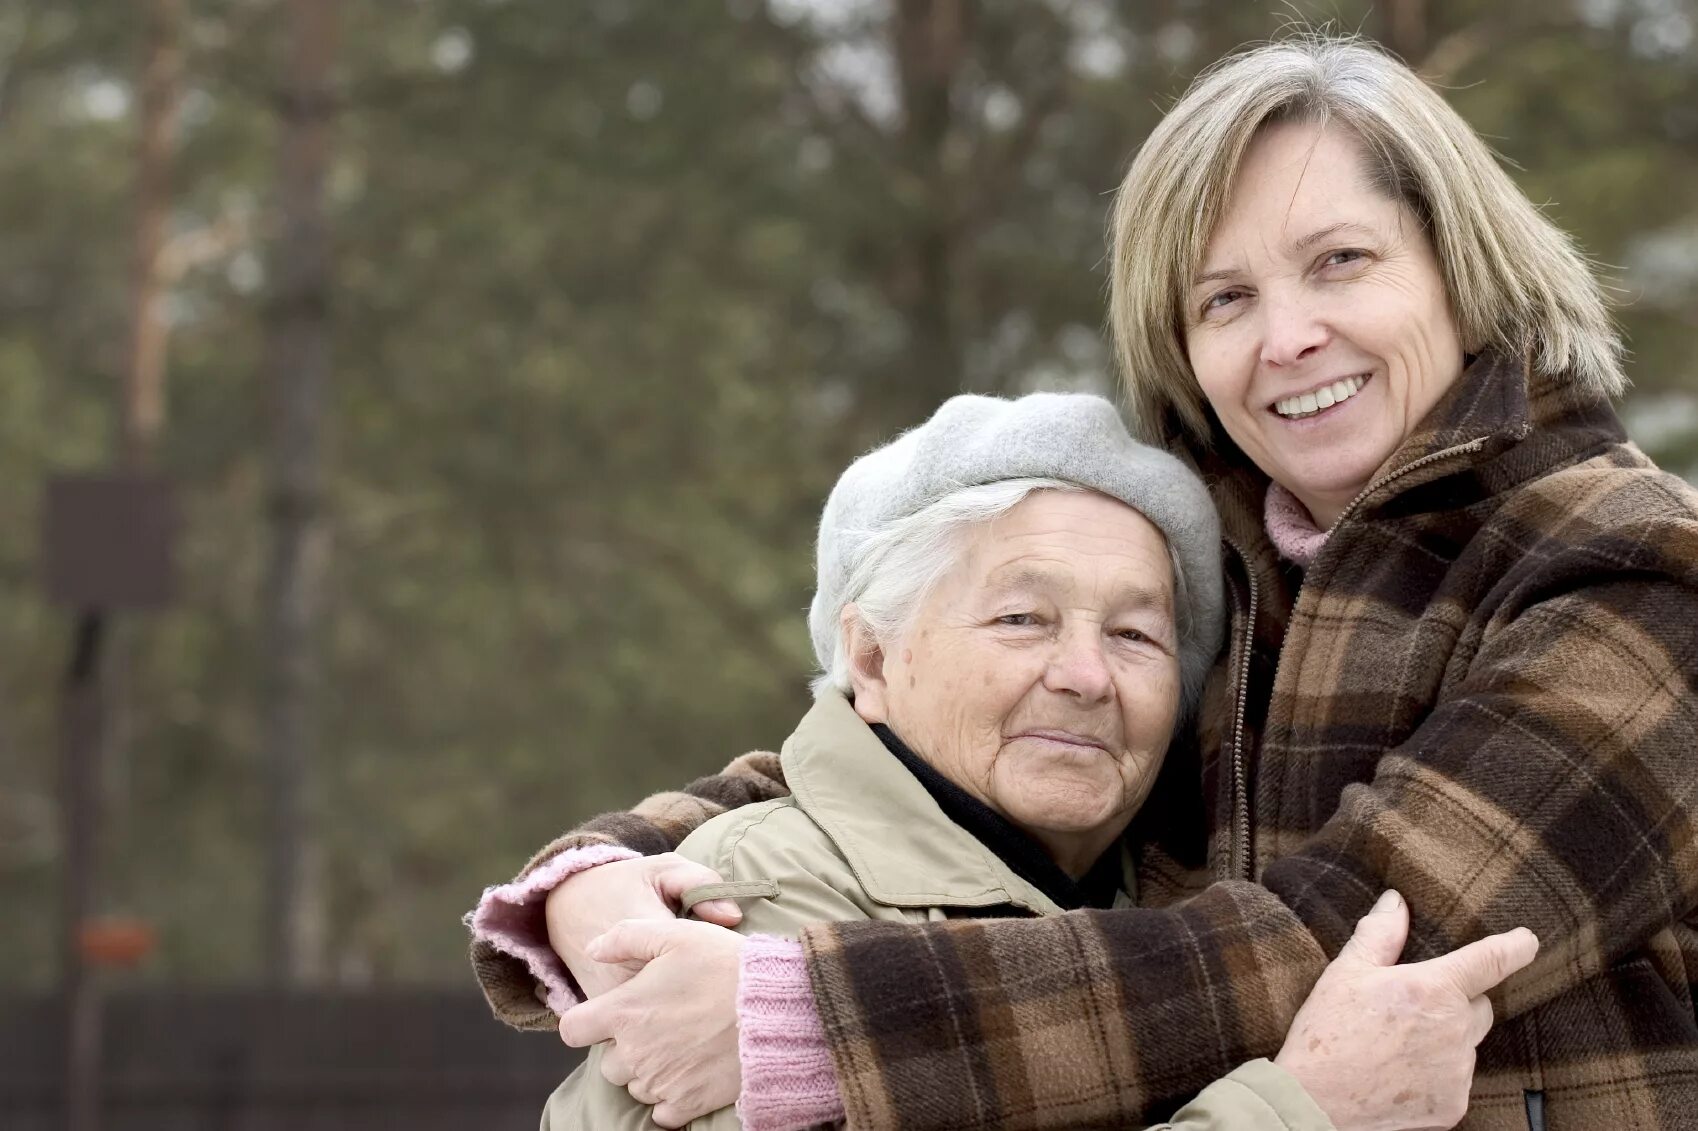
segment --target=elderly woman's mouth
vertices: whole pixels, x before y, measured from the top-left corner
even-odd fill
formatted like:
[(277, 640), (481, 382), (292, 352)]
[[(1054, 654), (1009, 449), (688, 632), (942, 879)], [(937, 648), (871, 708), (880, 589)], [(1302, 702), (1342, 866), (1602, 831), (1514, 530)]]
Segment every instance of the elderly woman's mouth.
[(1023, 731), (1011, 736), (1011, 741), (1025, 739), (1072, 748), (1082, 753), (1088, 750), (1108, 751), (1108, 744), (1101, 739), (1061, 729), (1041, 728)]

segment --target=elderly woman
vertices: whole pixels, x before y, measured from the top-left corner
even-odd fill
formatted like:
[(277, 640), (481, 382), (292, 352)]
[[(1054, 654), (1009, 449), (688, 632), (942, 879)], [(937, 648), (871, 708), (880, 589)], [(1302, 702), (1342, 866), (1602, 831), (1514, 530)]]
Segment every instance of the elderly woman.
[[(1230, 629), (1199, 709), (1199, 756), (1191, 768), (1208, 832), (1206, 849), (1185, 841), (1182, 821), (1141, 848), (1139, 906), (1032, 921), (809, 926), (777, 981), (820, 1027), (818, 1041), (793, 1043), (794, 1065), (828, 1056), (833, 1080), (811, 1100), (864, 1126), (961, 1127), (951, 1112), (971, 1102), (981, 1127), (1050, 1127), (1130, 1121), (1280, 1044), (1302, 995), (1382, 888), (1409, 899), (1411, 957), (1427, 957), (1487, 932), (1525, 923), (1543, 943), (1540, 959), (1494, 996), (1499, 1024), (1480, 1049), (1467, 1128), (1688, 1128), (1698, 1110), (1698, 923), (1698, 498), (1628, 443), (1609, 401), (1624, 381), (1600, 286), (1571, 242), (1519, 192), (1469, 127), (1410, 70), (1361, 42), (1311, 38), (1257, 48), (1213, 68), (1175, 105), (1132, 162), (1115, 209), (1111, 322), (1137, 426), (1199, 466), (1222, 516)], [(635, 1082), (688, 1115), (726, 1075), (735, 1042), (706, 1036), (729, 1013), (739, 939), (705, 929), (672, 938), (594, 1022), (617, 1038)], [(652, 913), (675, 862), (622, 862), (571, 874), (624, 846), (645, 851), (685, 822), (665, 799), (556, 844), (526, 899), (548, 887), (552, 936), (592, 990), (599, 984), (582, 946), (614, 914)], [(776, 794), (782, 786), (742, 765), (695, 791), (707, 809)], [(530, 976), (480, 943), (481, 975), (497, 1007), (510, 1010)], [(643, 1005), (680, 989), (688, 970), (696, 1014), (662, 1034)], [(793, 1101), (789, 1083), (813, 1076), (764, 1072), (745, 1081), (746, 1109)], [(567, 1012), (561, 1030), (580, 1041), (595, 1001)]]
[[(1136, 880), (1123, 835), (1156, 780), (1177, 720), (1196, 695), (1216, 651), (1223, 620), (1217, 522), (1203, 485), (1174, 457), (1131, 440), (1111, 403), (1092, 396), (1033, 395), (1013, 402), (964, 395), (947, 402), (927, 424), (858, 460), (840, 479), (826, 507), (819, 534), (819, 582), (810, 618), (822, 669), (815, 705), (786, 744), (780, 761), (790, 796), (719, 815), (688, 836), (678, 852), (715, 870), (725, 881), (684, 894), (682, 905), (735, 896), (748, 901), (740, 930), (795, 936), (806, 923), (847, 919), (915, 923), (988, 915), (1045, 916), (1080, 907), (1131, 907)], [(1253, 1061), (1205, 1090), (1174, 1122), (1181, 1127), (1329, 1128), (1333, 1125), (1299, 1083), (1322, 1058), (1287, 1054), (1282, 1066)], [(544, 1128), (638, 1129), (652, 1126), (649, 1108), (603, 1077), (607, 1049), (599, 1046), (547, 1105)], [(1425, 1040), (1471, 1049), (1489, 1024), (1461, 1007), (1423, 1025)], [(1371, 1067), (1363, 1050), (1343, 1047), (1326, 1058), (1332, 1075)], [(1460, 1100), (1468, 1088), (1466, 1058), (1450, 1057), (1443, 1099)], [(1436, 961), (1456, 977), (1479, 979), (1466, 951)], [(693, 1126), (738, 1127), (729, 1107)], [(1387, 1024), (1380, 1040), (1406, 1042), (1407, 1031)], [(1525, 937), (1510, 942), (1526, 960), (1533, 950)], [(758, 981), (743, 992), (760, 1001)]]

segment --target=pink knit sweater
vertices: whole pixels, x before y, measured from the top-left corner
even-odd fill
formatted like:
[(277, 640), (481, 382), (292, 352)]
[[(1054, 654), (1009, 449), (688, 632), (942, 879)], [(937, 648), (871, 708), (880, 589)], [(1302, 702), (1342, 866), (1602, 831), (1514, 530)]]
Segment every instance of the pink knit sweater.
[(802, 944), (794, 940), (753, 934), (743, 948), (738, 998), (739, 1052), (742, 1069), (742, 1091), (737, 1113), (748, 1131), (791, 1131), (844, 1120), (845, 1112), (830, 1054), (806, 971)]
[(1302, 503), (1290, 492), (1278, 484), (1270, 484), (1264, 503), (1264, 524), (1270, 539), (1281, 556), (1303, 568), (1307, 569), (1328, 537), (1327, 531), (1320, 530)]

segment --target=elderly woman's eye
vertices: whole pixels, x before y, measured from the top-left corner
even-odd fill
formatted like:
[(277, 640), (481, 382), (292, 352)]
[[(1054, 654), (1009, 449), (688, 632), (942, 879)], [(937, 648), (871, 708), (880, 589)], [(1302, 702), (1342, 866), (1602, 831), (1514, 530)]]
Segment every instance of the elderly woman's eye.
[(1010, 626), (1030, 626), (1039, 623), (1036, 614), (1027, 612), (1006, 614), (996, 617), (997, 623)]

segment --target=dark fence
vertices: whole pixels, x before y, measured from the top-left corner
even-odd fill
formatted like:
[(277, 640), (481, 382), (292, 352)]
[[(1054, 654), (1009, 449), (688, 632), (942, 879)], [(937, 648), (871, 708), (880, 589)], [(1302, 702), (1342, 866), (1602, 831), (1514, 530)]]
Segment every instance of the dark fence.
[[(535, 1129), (546, 1097), (580, 1057), (549, 1034), (519, 1034), (499, 1025), (476, 995), (428, 991), (309, 993), (177, 990), (118, 994), (106, 1001), (102, 1131), (521, 1131)], [(63, 1124), (62, 1011), (57, 998), (0, 996), (0, 1131), (59, 1131)]]

